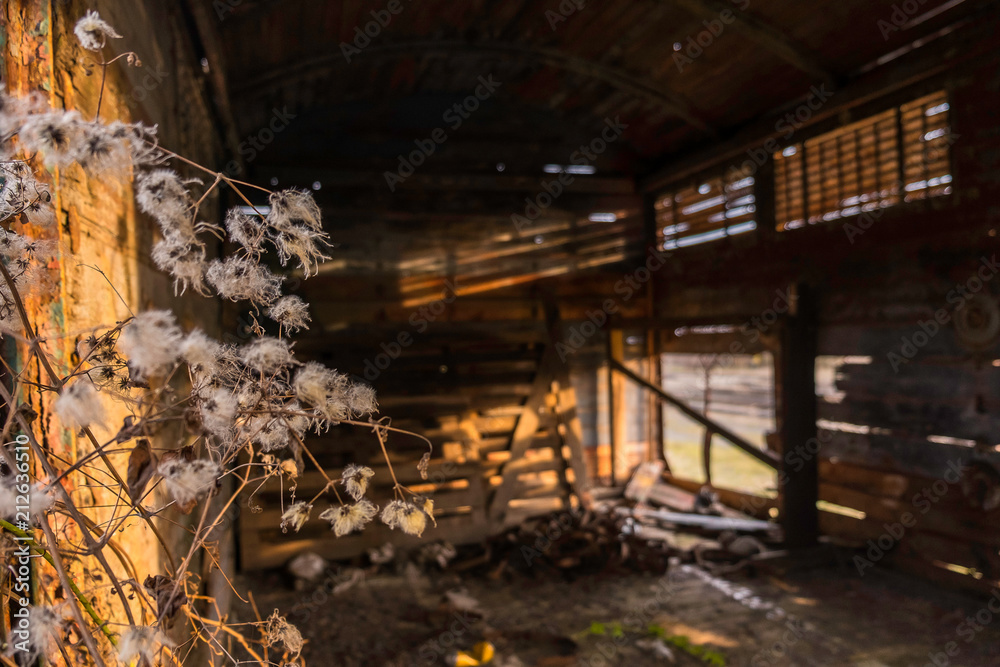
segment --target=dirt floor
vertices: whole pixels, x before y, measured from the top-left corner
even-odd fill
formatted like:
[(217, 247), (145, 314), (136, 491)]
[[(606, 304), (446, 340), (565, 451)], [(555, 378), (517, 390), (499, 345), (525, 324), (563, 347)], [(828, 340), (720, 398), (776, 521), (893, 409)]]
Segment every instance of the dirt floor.
[[(662, 576), (631, 574), (590, 574), (578, 576), (462, 576), (440, 571), (427, 574), (410, 564), (392, 573), (368, 574), (348, 568), (333, 568), (324, 579), (293, 590), (285, 574), (273, 573), (244, 578), (263, 616), (279, 608), (308, 640), (302, 655), (311, 666), (432, 666), (454, 664), (456, 649), (471, 650), (476, 643), (488, 639), (497, 651), (492, 666), (698, 665), (908, 667), (972, 667), (1000, 665), (1000, 618), (994, 624), (987, 598), (958, 595), (885, 570), (867, 572), (861, 579), (847, 562), (808, 569), (797, 567), (779, 574), (777, 569), (715, 577), (694, 566), (677, 564)], [(241, 620), (252, 620), (252, 613), (247, 605), (236, 611)], [(993, 608), (1000, 610), (999, 592)]]

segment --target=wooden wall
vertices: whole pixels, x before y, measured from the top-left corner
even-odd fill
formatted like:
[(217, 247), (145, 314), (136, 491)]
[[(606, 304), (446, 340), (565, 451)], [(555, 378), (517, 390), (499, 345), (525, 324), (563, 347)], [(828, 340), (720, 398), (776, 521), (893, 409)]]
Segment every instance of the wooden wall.
[[(822, 512), (821, 529), (829, 536), (867, 546), (909, 511), (916, 519), (900, 539), (881, 539), (892, 555), (885, 561), (960, 585), (990, 588), (1000, 583), (996, 522), (1000, 515), (986, 498), (1000, 480), (998, 404), (1000, 397), (1000, 316), (997, 309), (1000, 288), (995, 261), (1000, 231), (1000, 119), (994, 109), (1000, 95), (997, 50), (980, 34), (937, 50), (939, 73), (929, 72), (888, 97), (872, 96), (855, 106), (852, 88), (842, 93), (843, 109), (825, 109), (841, 123), (932, 89), (947, 89), (951, 105), (953, 193), (948, 196), (891, 207), (871, 225), (850, 217), (788, 232), (774, 232), (767, 193), (768, 165), (758, 174), (760, 229), (751, 237), (675, 251), (669, 274), (658, 275), (654, 316), (662, 320), (739, 325), (731, 334), (702, 337), (703, 351), (720, 352), (733, 345), (747, 349), (755, 338), (775, 340), (785, 318), (763, 327), (750, 323), (771, 308), (776, 294), (796, 283), (807, 283), (818, 297), (818, 355), (829, 357), (836, 369), (832, 383), (817, 397), (821, 499), (865, 515)], [(955, 466), (965, 466), (961, 480), (948, 471)], [(786, 453), (803, 443), (783, 443)], [(792, 141), (810, 137), (806, 127)]]
[[(89, 8), (99, 11), (123, 36), (106, 53), (136, 50), (144, 67), (127, 68), (124, 59), (110, 68), (101, 106), (101, 119), (157, 123), (162, 145), (211, 166), (222, 162), (210, 92), (179, 6), (171, 4), (28, 0), (10, 0), (0, 10), (0, 33), (3, 39), (0, 70), (6, 90), (15, 94), (38, 93), (53, 107), (79, 110), (84, 119), (95, 117), (101, 76), (85, 72), (94, 54), (82, 50), (72, 32), (76, 22)], [(50, 169), (40, 177), (50, 183), (57, 223), (50, 230), (32, 229), (30, 233), (58, 242), (58, 259), (49, 265), (53, 289), (30, 295), (29, 311), (59, 372), (67, 373), (73, 368), (77, 341), (96, 327), (112, 327), (132, 313), (151, 308), (172, 308), (185, 328), (197, 327), (218, 336), (221, 326), (219, 303), (198, 296), (174, 297), (172, 279), (155, 268), (148, 253), (157, 237), (154, 224), (136, 209), (130, 175), (90, 177), (78, 166)], [(74, 460), (87, 454), (90, 444), (56, 422), (49, 405), (37, 406), (39, 435), (53, 452)], [(139, 578), (162, 573), (160, 548), (147, 529), (140, 524), (115, 537), (139, 567)], [(97, 485), (70, 490), (86, 505), (98, 506), (87, 513), (101, 525), (118, 498)], [(107, 584), (89, 580), (86, 571), (74, 571), (85, 590), (94, 591), (92, 602), (101, 609), (113, 608), (117, 601)], [(108, 399), (106, 424), (94, 430), (102, 442), (114, 436), (128, 412), (122, 403)], [(159, 528), (179, 550), (187, 538), (180, 514), (160, 522)], [(228, 594), (224, 579), (204, 568), (206, 591), (219, 597), (220, 608), (226, 609)], [(224, 568), (234, 563), (233, 539), (219, 534), (220, 556)], [(183, 433), (160, 433), (155, 446), (173, 449)], [(110, 457), (123, 476), (127, 466), (127, 453), (116, 452)], [(207, 199), (202, 212), (211, 219), (219, 214), (215, 197)], [(39, 589), (56, 590), (44, 583)], [(120, 570), (123, 579), (133, 576)]]

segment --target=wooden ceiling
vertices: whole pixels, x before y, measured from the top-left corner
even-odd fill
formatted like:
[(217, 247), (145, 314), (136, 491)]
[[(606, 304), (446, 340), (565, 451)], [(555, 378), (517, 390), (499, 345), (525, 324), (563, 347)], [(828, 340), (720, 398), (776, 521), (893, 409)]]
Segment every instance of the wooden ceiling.
[[(231, 119), (237, 144), (268, 126), (277, 108), (295, 116), (268, 143), (244, 157), (250, 180), (281, 187), (321, 185), (317, 196), (338, 246), (333, 274), (394, 271), (401, 275), (400, 293), (409, 292), (404, 282), (455, 275), (490, 284), (622, 262), (639, 254), (648, 235), (636, 181), (684, 156), (730, 138), (774, 110), (806, 96), (813, 85), (845, 86), (880, 58), (980, 12), (983, 1), (928, 0), (911, 15), (894, 14), (894, 2), (863, 0), (580, 0), (579, 7), (571, 0), (397, 0), (400, 11), (348, 60), (343, 50), (390, 0), (224, 0), (211, 4), (188, 1), (201, 35), (222, 115)], [(573, 152), (599, 135), (606, 118), (617, 118), (628, 127), (593, 163), (597, 173), (575, 177), (573, 187), (544, 211), (537, 226), (518, 232), (510, 222), (553, 176), (542, 171), (545, 164), (568, 164)], [(449, 137), (404, 184), (390, 191), (384, 175), (438, 127)], [(474, 92), (480, 77), (492, 77), (502, 85), (454, 130), (442, 119), (445, 111)], [(603, 228), (587, 219), (594, 212), (615, 212), (617, 220)]]
[[(269, 163), (315, 164), (357, 170), (360, 161), (390, 162), (439, 125), (443, 111), (474, 91), (479, 76), (492, 75), (503, 84), (493, 99), (470, 117), (435, 159), (434, 171), (491, 171), (501, 161), (514, 173), (536, 173), (543, 163), (563, 163), (571, 151), (597, 134), (605, 116), (619, 116), (630, 126), (621, 143), (600, 160), (599, 170), (636, 175), (651, 162), (725, 135), (784, 102), (804, 95), (813, 84), (841, 82), (884, 54), (954, 22), (977, 3), (927, 1), (908, 21), (944, 5), (955, 5), (915, 25), (883, 34), (894, 13), (892, 1), (828, 0), (806, 3), (790, 0), (589, 0), (578, 10), (570, 0), (475, 0), (459, 3), (446, 0), (399, 0), (402, 10), (348, 63), (340, 46), (355, 40), (355, 29), (373, 21), (371, 12), (384, 10), (389, 0), (243, 0), (234, 6), (217, 21), (227, 86), (241, 137), (265, 125), (276, 107), (297, 114), (296, 122), (260, 158)], [(674, 55), (689, 54), (689, 39), (707, 42), (706, 21), (722, 29), (693, 61), (679, 66)]]

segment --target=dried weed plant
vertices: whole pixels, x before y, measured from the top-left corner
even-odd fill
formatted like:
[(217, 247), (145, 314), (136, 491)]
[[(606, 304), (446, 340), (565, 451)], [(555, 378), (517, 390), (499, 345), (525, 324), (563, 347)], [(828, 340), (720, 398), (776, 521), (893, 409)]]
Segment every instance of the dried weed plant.
[[(272, 252), (283, 267), (294, 262), (306, 277), (315, 275), (329, 248), (319, 208), (308, 191), (268, 192), (270, 211), (258, 213), (245, 192), (258, 187), (213, 171), (158, 145), (155, 127), (99, 119), (108, 66), (120, 59), (141, 65), (133, 52), (104, 59), (104, 52), (119, 33), (94, 12), (88, 12), (74, 28), (81, 46), (96, 57), (101, 79), (96, 118), (87, 121), (77, 112), (48, 107), (39, 95), (20, 99), (0, 91), (0, 332), (20, 346), (16, 362), (1, 358), (8, 376), (0, 385), (0, 397), (5, 405), (0, 466), (0, 522), (4, 552), (15, 556), (3, 593), (12, 615), (1, 660), (8, 665), (40, 658), (74, 664), (192, 665), (193, 656), (212, 654), (216, 662), (242, 664), (237, 652), (262, 665), (300, 662), (301, 633), (278, 614), (247, 624), (232, 624), (203, 589), (202, 575), (192, 568), (198, 554), (218, 568), (216, 530), (242, 494), (251, 494), (273, 478), (291, 479), (288, 503), (282, 497), (281, 529), (299, 531), (321, 499), (332, 505), (317, 514), (338, 537), (363, 529), (375, 520), (419, 537), (433, 518), (433, 505), (397, 482), (386, 448), (389, 422), (377, 419), (375, 390), (316, 362), (299, 363), (287, 335), (310, 326), (308, 303), (282, 292), (283, 280), (260, 261)], [(30, 236), (56, 224), (49, 187), (35, 176), (40, 168), (76, 164), (92, 177), (109, 174), (133, 181), (138, 206), (156, 222), (162, 237), (151, 250), (155, 265), (173, 277), (175, 290), (243, 302), (276, 321), (278, 336), (268, 336), (255, 318), (252, 341), (241, 345), (221, 344), (198, 329), (183, 331), (171, 310), (143, 311), (115, 324), (96, 325), (77, 345), (78, 358), (68, 367), (47, 352), (25, 305), (26, 298), (51, 287), (50, 267), (61, 253), (54, 242)], [(366, 497), (374, 470), (351, 464), (335, 477), (323, 470), (305, 443), (307, 432), (322, 432), (342, 423), (371, 428), (392, 478), (394, 499), (381, 509)], [(163, 572), (148, 572), (130, 558), (119, 534), (134, 530), (150, 530), (162, 548)], [(221, 226), (198, 219), (207, 196), (228, 187), (255, 215), (232, 209)], [(63, 441), (50, 420), (39, 420), (32, 405), (51, 405), (60, 426), (82, 436), (75, 459), (55, 452), (46, 444)], [(107, 398), (123, 403), (130, 415), (114, 436), (101, 442), (93, 428), (104, 424)], [(294, 482), (309, 464), (320, 472), (326, 484), (312, 499), (296, 500)], [(54, 590), (19, 585), (17, 553), (31, 554), (33, 580), (47, 567)], [(160, 532), (165, 521), (189, 532), (189, 548), (177, 555)], [(116, 503), (97, 512), (76, 489), (98, 486), (109, 492)], [(229, 240), (238, 250), (229, 256), (209, 257), (208, 237)], [(101, 590), (118, 598), (114, 608), (93, 603)], [(117, 469), (110, 457), (128, 452), (127, 470)], [(204, 181), (186, 178), (170, 165), (204, 175)], [(186, 523), (177, 520), (176, 511), (198, 518)], [(170, 433), (188, 434), (165, 445)], [(419, 468), (426, 479), (426, 455)]]

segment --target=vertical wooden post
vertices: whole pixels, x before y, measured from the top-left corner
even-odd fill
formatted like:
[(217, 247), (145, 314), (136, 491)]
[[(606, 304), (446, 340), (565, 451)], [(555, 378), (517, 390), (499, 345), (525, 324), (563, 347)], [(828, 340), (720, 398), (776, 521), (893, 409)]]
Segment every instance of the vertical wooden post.
[(791, 457), (795, 464), (791, 465), (784, 454), (806, 443), (817, 435), (816, 423), (815, 368), (817, 330), (815, 294), (807, 286), (799, 285), (782, 333), (781, 346), (781, 414), (783, 454), (779, 477), (783, 482), (780, 486), (781, 521), (784, 527), (786, 543), (789, 548), (803, 548), (815, 545), (819, 534), (817, 502), (818, 498), (818, 456)]
[[(665, 460), (664, 446), (663, 441), (664, 436), (663, 427), (663, 405), (654, 394), (648, 392), (649, 443), (648, 460)], [(657, 386), (662, 386), (662, 370), (660, 354), (659, 330), (651, 329), (646, 332), (647, 342), (648, 381)]]
[[(612, 487), (617, 483), (618, 475), (618, 458), (619, 448), (623, 445), (624, 427), (625, 423), (621, 414), (624, 410), (624, 378), (612, 371), (609, 363), (608, 374), (608, 414), (610, 457), (610, 478)], [(607, 353), (608, 359), (624, 363), (624, 332), (619, 329), (609, 329), (607, 337)]]

